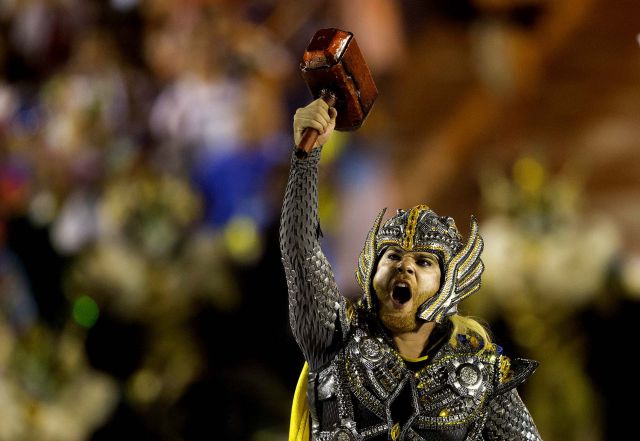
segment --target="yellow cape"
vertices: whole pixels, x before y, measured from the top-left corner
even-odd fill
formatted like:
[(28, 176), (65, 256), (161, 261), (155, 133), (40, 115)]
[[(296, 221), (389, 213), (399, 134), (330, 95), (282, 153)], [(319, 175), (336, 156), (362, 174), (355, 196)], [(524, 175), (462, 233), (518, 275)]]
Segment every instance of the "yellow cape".
[(310, 441), (310, 433), (309, 410), (306, 393), (308, 380), (308, 363), (305, 362), (296, 387), (292, 405), (289, 435), (289, 441)]

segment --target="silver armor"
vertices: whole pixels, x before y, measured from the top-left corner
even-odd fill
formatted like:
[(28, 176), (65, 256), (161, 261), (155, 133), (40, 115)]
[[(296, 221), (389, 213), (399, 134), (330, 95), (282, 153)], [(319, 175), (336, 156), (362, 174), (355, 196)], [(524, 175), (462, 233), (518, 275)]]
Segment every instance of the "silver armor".
[[(474, 220), (471, 237), (465, 246), (461, 245), (454, 225), (444, 217), (441, 227), (451, 241), (447, 263), (451, 269), (449, 291), (433, 309), (439, 322), (431, 336), (427, 362), (415, 365), (402, 358), (377, 318), (370, 298), (364, 300), (359, 308), (347, 308), (345, 299), (339, 294), (330, 265), (321, 250), (317, 200), (318, 166), (321, 149), (314, 149), (305, 160), (293, 156), (281, 217), (280, 241), (289, 294), (289, 316), (293, 334), (309, 365), (307, 397), (312, 423), (312, 439), (339, 441), (375, 440), (540, 440), (536, 426), (515, 389), (535, 371), (538, 362), (524, 359), (509, 360), (495, 344), (482, 350), (482, 342), (460, 335), (455, 347), (448, 342), (451, 324), (447, 317), (459, 300), (469, 293), (470, 282), (481, 269), (479, 255), (482, 243)], [(370, 293), (369, 281), (380, 249), (377, 241), (392, 223), (379, 230), (383, 213), (379, 214), (359, 262), (359, 281), (364, 282), (365, 296)], [(421, 216), (432, 216), (422, 205), (411, 212)], [(460, 288), (461, 279), (468, 286)]]
[(444, 280), (438, 293), (419, 307), (418, 317), (425, 321), (435, 321), (441, 324), (445, 317), (455, 314), (459, 302), (476, 292), (480, 287), (480, 280), (484, 267), (480, 257), (483, 247), (483, 241), (478, 232), (478, 226), (474, 217), (471, 222), (471, 233), (466, 245), (462, 245), (461, 238), (454, 221), (451, 217), (439, 216), (426, 205), (418, 205), (409, 211), (401, 210), (380, 227), (384, 209), (377, 216), (365, 242), (356, 271), (356, 278), (364, 293), (362, 303), (366, 309), (375, 310), (375, 298), (372, 294), (371, 282), (377, 261), (387, 247), (396, 245), (407, 251), (427, 251), (438, 256)]

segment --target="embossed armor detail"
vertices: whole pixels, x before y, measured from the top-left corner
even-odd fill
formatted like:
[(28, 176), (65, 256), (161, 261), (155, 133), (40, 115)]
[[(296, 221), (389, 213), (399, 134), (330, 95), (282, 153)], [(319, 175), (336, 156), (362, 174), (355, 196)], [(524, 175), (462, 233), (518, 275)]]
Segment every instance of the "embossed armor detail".
[[(464, 342), (453, 348), (446, 340), (423, 367), (414, 372), (395, 350), (392, 343), (377, 322), (376, 317), (363, 309), (347, 319), (345, 299), (339, 294), (330, 266), (319, 245), (320, 230), (318, 218), (317, 195), (318, 165), (320, 149), (314, 149), (306, 159), (298, 159), (292, 154), (291, 169), (281, 216), (280, 241), (289, 294), (290, 323), (296, 340), (309, 364), (307, 397), (312, 423), (312, 439), (325, 441), (396, 440), (422, 441), (441, 440), (540, 440), (539, 435), (528, 411), (514, 389), (531, 374), (537, 365), (535, 361), (520, 359), (509, 360), (493, 347), (478, 354), (478, 348)], [(465, 294), (479, 281), (481, 240), (475, 233), (463, 249), (454, 247), (458, 256), (456, 286), (462, 286)], [(361, 264), (370, 266), (371, 272), (375, 261), (375, 252), (370, 262), (361, 256)], [(371, 251), (375, 250), (375, 237), (370, 234), (367, 240)], [(374, 225), (376, 232), (382, 217), (382, 212)], [(449, 323), (444, 314), (441, 326)], [(462, 292), (454, 290), (458, 297)]]
[(384, 209), (380, 212), (367, 236), (363, 249), (360, 255), (356, 272), (356, 278), (364, 293), (362, 301), (363, 307), (371, 311), (375, 310), (375, 298), (371, 292), (371, 282), (377, 259), (388, 246), (397, 246), (408, 251), (428, 251), (438, 256), (443, 276), (443, 282), (439, 292), (419, 306), (418, 317), (426, 321), (435, 321), (441, 324), (445, 317), (455, 314), (459, 302), (478, 291), (480, 287), (481, 277), (484, 267), (480, 257), (483, 247), (483, 240), (478, 231), (477, 221), (472, 216), (471, 223), (471, 231), (467, 243), (463, 246), (460, 235), (452, 217), (439, 216), (426, 205), (419, 205), (408, 211), (400, 210), (381, 226)]

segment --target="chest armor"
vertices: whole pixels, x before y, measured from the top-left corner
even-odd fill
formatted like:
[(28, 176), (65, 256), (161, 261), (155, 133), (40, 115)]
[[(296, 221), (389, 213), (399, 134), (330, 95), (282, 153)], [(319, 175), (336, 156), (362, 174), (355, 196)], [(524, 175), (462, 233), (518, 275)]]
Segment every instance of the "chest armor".
[(486, 413), (486, 405), (493, 392), (497, 357), (496, 352), (488, 350), (480, 354), (463, 338), (455, 349), (446, 341), (428, 363), (413, 371), (383, 337), (369, 335), (359, 328), (330, 364), (316, 374), (310, 375), (309, 393), (312, 412), (313, 439), (325, 441), (396, 440), (422, 441), (437, 440), (465, 440), (478, 439)]

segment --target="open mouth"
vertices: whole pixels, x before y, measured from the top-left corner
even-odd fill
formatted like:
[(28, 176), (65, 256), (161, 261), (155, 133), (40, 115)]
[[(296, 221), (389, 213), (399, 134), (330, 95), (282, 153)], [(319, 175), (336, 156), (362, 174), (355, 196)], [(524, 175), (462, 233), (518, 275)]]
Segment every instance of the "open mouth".
[(411, 291), (408, 285), (403, 283), (399, 283), (393, 287), (393, 292), (392, 290), (391, 296), (393, 300), (401, 305), (405, 304), (407, 302), (411, 299)]

